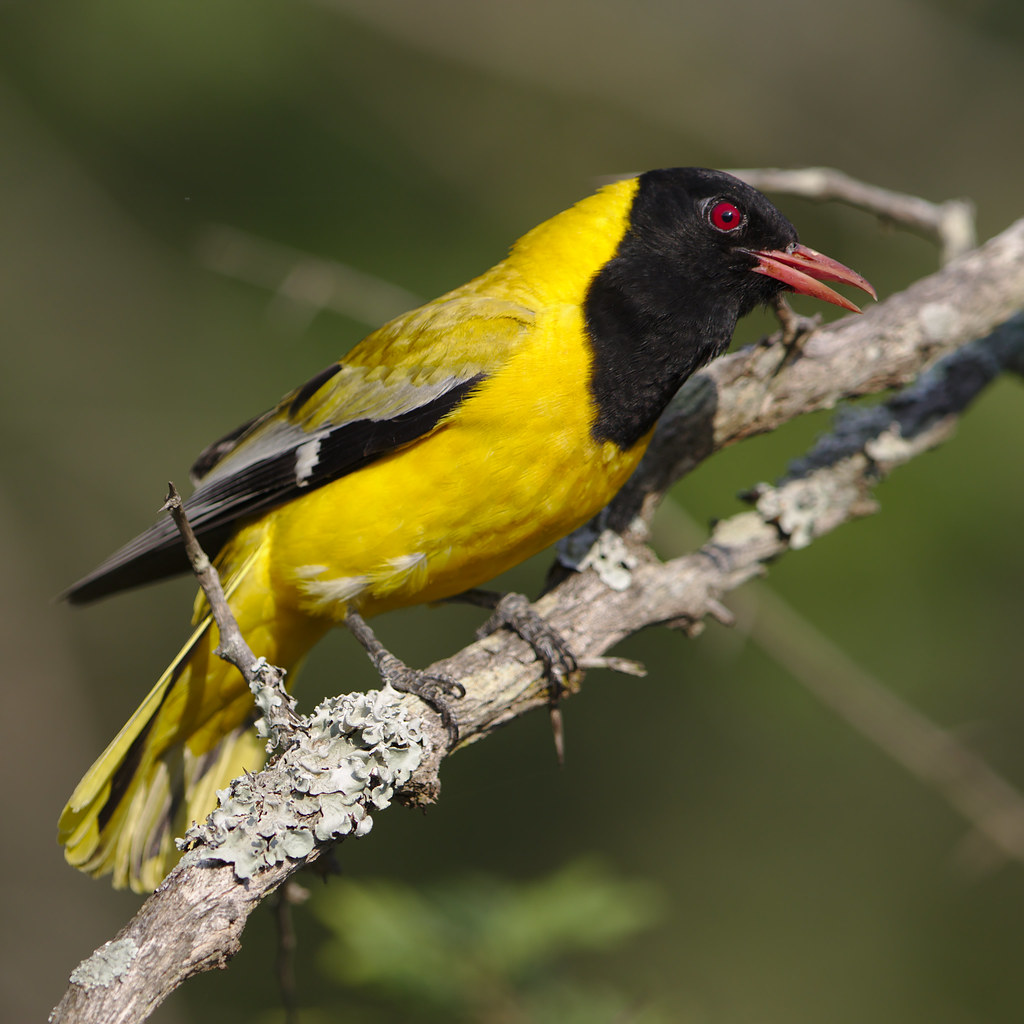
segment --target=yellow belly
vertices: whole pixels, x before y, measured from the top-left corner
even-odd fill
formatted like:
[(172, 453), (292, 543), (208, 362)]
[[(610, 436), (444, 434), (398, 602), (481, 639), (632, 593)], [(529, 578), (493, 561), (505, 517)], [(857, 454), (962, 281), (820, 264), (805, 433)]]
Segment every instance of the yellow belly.
[(311, 615), (341, 618), (348, 603), (369, 614), (404, 605), (440, 599), (485, 582), (567, 534), (603, 507), (629, 476), (646, 446), (647, 438), (626, 453), (611, 443), (596, 444), (590, 436), (593, 404), (580, 401), (581, 385), (589, 373), (589, 352), (584, 344), (565, 341), (583, 337), (579, 308), (563, 307), (548, 317), (546, 325), (501, 373), (478, 389), (434, 434), (369, 466), (283, 506), (258, 524), (270, 546), (269, 569), (279, 598), (288, 593), (295, 605)]

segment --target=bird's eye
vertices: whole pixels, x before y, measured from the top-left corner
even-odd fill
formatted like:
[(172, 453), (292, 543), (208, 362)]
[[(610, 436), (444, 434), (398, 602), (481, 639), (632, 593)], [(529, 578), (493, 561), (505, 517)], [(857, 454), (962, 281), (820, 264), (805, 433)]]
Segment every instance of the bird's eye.
[(715, 203), (708, 212), (708, 218), (712, 226), (721, 232), (732, 232), (743, 224), (743, 214), (739, 207), (728, 201), (722, 200)]

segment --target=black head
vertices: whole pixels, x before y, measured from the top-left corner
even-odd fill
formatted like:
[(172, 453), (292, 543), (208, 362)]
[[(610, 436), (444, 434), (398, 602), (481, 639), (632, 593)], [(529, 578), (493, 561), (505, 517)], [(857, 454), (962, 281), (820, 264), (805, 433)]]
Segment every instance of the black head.
[(729, 174), (697, 167), (650, 171), (639, 177), (627, 228), (614, 257), (597, 271), (585, 299), (586, 324), (595, 355), (591, 389), (598, 411), (593, 434), (627, 448), (649, 430), (683, 380), (727, 347), (739, 317), (774, 299), (783, 290), (793, 290), (857, 309), (821, 280), (842, 281), (870, 290), (870, 284), (843, 265), (799, 243), (795, 228), (760, 192)]
[(647, 172), (640, 177), (630, 217), (630, 226), (617, 255), (633, 268), (645, 266), (657, 288), (650, 298), (666, 302), (666, 310), (686, 308), (694, 312), (709, 306), (738, 318), (761, 304), (769, 303), (784, 286), (778, 281), (750, 272), (755, 262), (750, 252), (758, 250), (783, 250), (799, 242), (795, 227), (759, 192), (737, 178), (723, 172), (698, 168), (680, 168)]

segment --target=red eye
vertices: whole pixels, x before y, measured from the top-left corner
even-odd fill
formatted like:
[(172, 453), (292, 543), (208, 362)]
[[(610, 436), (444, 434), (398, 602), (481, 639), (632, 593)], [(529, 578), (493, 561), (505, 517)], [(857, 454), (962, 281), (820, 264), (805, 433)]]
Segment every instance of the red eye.
[(708, 215), (711, 225), (720, 231), (729, 232), (736, 230), (743, 223), (743, 215), (741, 210), (731, 202), (722, 200), (714, 204)]

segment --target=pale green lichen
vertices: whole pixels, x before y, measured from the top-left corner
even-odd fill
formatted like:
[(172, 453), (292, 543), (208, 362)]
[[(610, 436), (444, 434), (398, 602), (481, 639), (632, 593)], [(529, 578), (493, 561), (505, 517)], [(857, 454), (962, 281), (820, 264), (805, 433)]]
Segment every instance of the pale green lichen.
[(88, 990), (99, 987), (107, 987), (125, 974), (138, 952), (138, 945), (130, 936), (122, 939), (107, 942), (79, 964), (72, 972), (69, 981)]
[[(267, 769), (257, 775), (246, 775), (218, 794), (219, 806), (203, 824), (194, 824), (177, 844), (196, 860), (231, 863), (240, 881), (253, 876), (257, 871), (287, 859), (300, 860), (309, 855), (317, 842), (367, 834), (373, 825), (371, 812), (388, 807), (397, 788), (407, 781), (422, 759), (423, 747), (419, 719), (410, 720), (395, 700), (395, 693), (387, 689), (332, 698), (321, 703), (308, 718), (297, 719), (297, 726), (285, 728), (292, 746)], [(265, 695), (259, 706), (270, 713), (281, 704)], [(274, 736), (281, 726), (272, 722), (260, 732)]]
[(296, 727), (302, 724), (296, 713), (297, 701), (286, 689), (284, 671), (270, 665), (264, 657), (259, 657), (253, 669), (254, 680), (249, 683), (256, 706), (263, 714), (254, 723), (259, 736), (267, 739), (267, 753), (287, 746)]
[(622, 537), (613, 531), (600, 528), (600, 516), (560, 541), (558, 545), (558, 557), (561, 564), (576, 571), (581, 572), (589, 568), (594, 570), (605, 585), (618, 592), (626, 591), (632, 583), (632, 572), (638, 564), (638, 559), (629, 549)]

